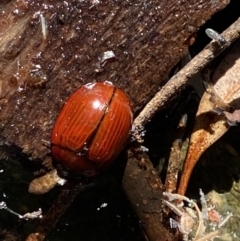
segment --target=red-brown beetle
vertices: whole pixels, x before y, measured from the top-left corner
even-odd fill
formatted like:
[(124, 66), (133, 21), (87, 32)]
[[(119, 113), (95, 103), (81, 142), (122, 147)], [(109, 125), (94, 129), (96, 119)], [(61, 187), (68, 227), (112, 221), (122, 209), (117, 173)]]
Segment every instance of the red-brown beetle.
[(105, 170), (119, 154), (127, 140), (132, 123), (132, 109), (128, 98), (120, 89), (116, 88), (109, 82), (96, 82), (87, 84), (79, 88), (67, 101), (60, 112), (55, 123), (51, 137), (52, 148), (51, 146), (52, 156), (55, 161), (59, 162), (66, 168), (71, 171), (80, 173), (86, 176), (92, 176), (98, 174), (101, 170)]

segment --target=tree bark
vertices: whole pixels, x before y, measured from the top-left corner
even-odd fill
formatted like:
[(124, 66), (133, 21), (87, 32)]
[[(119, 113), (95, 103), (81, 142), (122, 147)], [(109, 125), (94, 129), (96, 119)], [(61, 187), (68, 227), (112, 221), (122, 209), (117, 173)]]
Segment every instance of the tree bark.
[(164, 187), (161, 182), (152, 164), (148, 158), (147, 155), (141, 152), (137, 153), (135, 148), (135, 150), (129, 151), (129, 157), (125, 173), (123, 180), (123, 188), (125, 192), (137, 214), (145, 231), (146, 236), (149, 241), (159, 240), (164, 241), (169, 241), (174, 240), (174, 236), (167, 229), (163, 224), (162, 209), (162, 203)]
[[(212, 1), (205, 0), (200, 2), (196, 0), (186, 1), (161, 1), (157, 0), (149, 1), (136, 0), (132, 1), (116, 1), (108, 0), (103, 2), (89, 1), (14, 1), (1, 2), (2, 13), (0, 17), (1, 22), (0, 53), (0, 83), (1, 87), (0, 95), (1, 99), (0, 126), (1, 130), (0, 141), (1, 145), (14, 145), (18, 147), (33, 160), (42, 160), (46, 158), (49, 151), (44, 142), (50, 140), (50, 133), (57, 114), (67, 97), (78, 87), (88, 82), (109, 80), (127, 92), (132, 102), (135, 112), (144, 106), (166, 80), (170, 70), (185, 54), (199, 27), (215, 13), (227, 5), (230, 0)], [(112, 51), (115, 57), (109, 59), (104, 57), (105, 51)]]

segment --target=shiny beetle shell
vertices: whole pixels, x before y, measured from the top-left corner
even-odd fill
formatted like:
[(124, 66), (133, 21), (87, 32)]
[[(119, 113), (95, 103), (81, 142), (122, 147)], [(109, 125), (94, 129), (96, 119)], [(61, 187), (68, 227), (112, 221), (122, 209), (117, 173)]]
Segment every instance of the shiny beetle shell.
[(120, 89), (116, 88), (109, 82), (90, 83), (83, 86), (71, 95), (63, 107), (58, 116), (53, 129), (51, 138), (52, 148), (52, 156), (54, 160), (60, 163), (66, 168), (71, 171), (80, 173), (87, 176), (92, 176), (97, 174), (102, 170), (106, 169), (121, 151), (127, 140), (132, 123), (132, 109), (128, 98)]

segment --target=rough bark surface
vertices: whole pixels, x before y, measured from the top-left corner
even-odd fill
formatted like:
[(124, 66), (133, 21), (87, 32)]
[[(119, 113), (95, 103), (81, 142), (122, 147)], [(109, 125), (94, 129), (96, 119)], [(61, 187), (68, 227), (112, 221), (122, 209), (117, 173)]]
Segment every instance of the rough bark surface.
[[(126, 91), (132, 101), (135, 111), (141, 108), (165, 81), (170, 70), (186, 52), (191, 41), (200, 26), (216, 12), (228, 5), (229, 0), (212, 1), (202, 0), (178, 1), (174, 0), (162, 1), (157, 0), (147, 1), (138, 0), (130, 1), (56, 1), (40, 1), (12, 1), (8, 0), (0, 3), (0, 23), (0, 99), (1, 108), (0, 117), (0, 145), (7, 145), (14, 144), (32, 159), (44, 159), (49, 152), (43, 141), (49, 141), (52, 127), (57, 114), (62, 105), (69, 95), (77, 88), (86, 82), (108, 80)], [(104, 55), (105, 51), (113, 51), (115, 58), (105, 59)], [(46, 24), (46, 37), (44, 33), (44, 20)]]
[(124, 190), (137, 214), (146, 233), (147, 239), (151, 241), (155, 240), (168, 241), (174, 240), (174, 236), (163, 226), (162, 207), (163, 192), (164, 188), (153, 166), (149, 160), (146, 154), (140, 153), (138, 154), (134, 152), (129, 151), (130, 157), (129, 157), (126, 169), (129, 171), (125, 173), (123, 180), (123, 186)]

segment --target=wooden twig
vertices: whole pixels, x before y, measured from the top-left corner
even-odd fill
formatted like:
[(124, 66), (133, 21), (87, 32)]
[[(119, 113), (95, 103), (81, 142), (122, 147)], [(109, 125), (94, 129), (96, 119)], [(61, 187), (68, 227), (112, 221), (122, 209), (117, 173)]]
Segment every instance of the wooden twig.
[(144, 126), (155, 114), (157, 112), (165, 107), (167, 102), (173, 99), (180, 90), (182, 90), (188, 81), (205, 67), (217, 56), (224, 50), (231, 45), (234, 41), (238, 39), (240, 35), (240, 18), (222, 33), (222, 37), (227, 41), (220, 45), (220, 43), (213, 40), (197, 55), (183, 68), (167, 82), (167, 83), (154, 97), (145, 107), (142, 111), (137, 117), (134, 121), (135, 131), (135, 136), (138, 141), (142, 142), (141, 130), (143, 130)]
[(161, 240), (162, 241), (174, 241), (173, 233), (172, 235), (163, 224), (162, 208), (163, 192), (163, 186), (159, 177), (147, 155), (140, 149), (134, 148), (136, 149), (129, 150), (129, 156), (123, 179), (122, 184), (123, 188), (135, 211), (138, 217), (145, 232), (146, 236), (146, 240), (153, 241)]
[(182, 167), (182, 161), (181, 154), (182, 156), (181, 150), (183, 143), (183, 138), (187, 122), (187, 114), (184, 114), (180, 120), (176, 132), (177, 132), (173, 144), (172, 143), (171, 151), (168, 162), (167, 175), (166, 174), (165, 186), (166, 192), (174, 193), (177, 189), (178, 174), (179, 174)]

